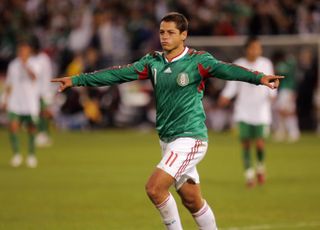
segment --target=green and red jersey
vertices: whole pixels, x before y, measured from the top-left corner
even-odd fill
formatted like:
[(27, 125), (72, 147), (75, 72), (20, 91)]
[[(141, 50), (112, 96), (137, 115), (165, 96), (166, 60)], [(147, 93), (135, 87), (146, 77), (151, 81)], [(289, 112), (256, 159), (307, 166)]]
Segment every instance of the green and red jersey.
[(184, 52), (170, 62), (168, 62), (162, 52), (154, 52), (146, 55), (138, 61), (128, 65), (114, 67), (90, 73), (84, 73), (72, 78), (72, 82), (74, 86), (100, 86), (111, 85), (138, 80), (150, 80), (153, 86), (157, 113), (156, 126), (160, 139), (166, 142), (171, 141), (179, 137), (191, 137), (203, 140), (207, 140), (207, 129), (204, 122), (206, 118), (202, 102), (204, 86), (207, 79), (214, 77), (226, 80), (233, 80), (242, 81), (259, 85), (263, 73), (254, 72), (239, 66), (219, 61), (207, 52), (197, 51), (186, 47)]

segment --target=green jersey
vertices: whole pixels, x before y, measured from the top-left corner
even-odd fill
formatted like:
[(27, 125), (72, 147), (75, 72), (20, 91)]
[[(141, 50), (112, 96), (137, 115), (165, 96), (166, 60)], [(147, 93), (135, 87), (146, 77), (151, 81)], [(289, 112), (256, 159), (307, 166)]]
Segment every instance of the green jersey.
[(286, 89), (295, 90), (296, 86), (296, 62), (294, 58), (293, 57), (289, 57), (284, 60), (278, 63), (275, 67), (275, 72), (279, 75), (285, 76), (285, 78), (281, 80), (281, 83), (279, 87), (279, 90)]
[(197, 51), (186, 47), (183, 53), (168, 63), (162, 52), (155, 52), (148, 54), (135, 63), (123, 66), (114, 67), (99, 71), (81, 74), (72, 78), (72, 82), (74, 86), (101, 86), (110, 85), (127, 82), (140, 79), (149, 79), (153, 86), (156, 105), (156, 126), (160, 139), (165, 142), (171, 141), (179, 137), (191, 137), (203, 140), (207, 140), (207, 129), (204, 122), (206, 118), (202, 102), (204, 86), (207, 79), (213, 77), (229, 80), (234, 80), (243, 81), (255, 84), (259, 84), (263, 74), (258, 72), (254, 72), (232, 64), (228, 64), (217, 60), (210, 53)]

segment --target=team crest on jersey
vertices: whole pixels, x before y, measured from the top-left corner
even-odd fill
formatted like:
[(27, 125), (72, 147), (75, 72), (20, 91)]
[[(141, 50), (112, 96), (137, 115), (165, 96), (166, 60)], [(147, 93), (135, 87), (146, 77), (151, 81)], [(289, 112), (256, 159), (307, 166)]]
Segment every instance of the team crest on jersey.
[(177, 81), (178, 85), (182, 86), (183, 87), (189, 84), (189, 78), (187, 73), (182, 72), (182, 73), (179, 74), (177, 78)]

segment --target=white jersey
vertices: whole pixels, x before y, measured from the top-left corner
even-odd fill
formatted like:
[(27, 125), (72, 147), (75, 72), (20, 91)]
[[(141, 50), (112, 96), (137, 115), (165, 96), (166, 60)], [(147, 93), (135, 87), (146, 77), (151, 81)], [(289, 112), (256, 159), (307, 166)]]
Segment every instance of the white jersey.
[[(11, 91), (8, 99), (7, 106), (8, 111), (15, 113), (19, 115), (27, 115), (38, 116), (40, 110), (39, 95), (40, 97), (38, 79), (34, 80), (31, 79), (21, 62), (20, 58), (16, 58), (10, 62), (7, 73), (6, 81), (6, 85), (10, 87)], [(36, 76), (39, 76), (40, 69), (36, 62), (31, 58), (27, 61), (27, 65)]]
[(48, 55), (43, 52), (40, 52), (40, 53), (32, 57), (33, 61), (36, 62), (40, 69), (39, 70), (39, 76), (40, 94), (41, 98), (49, 105), (52, 101), (54, 92), (53, 91), (52, 85), (50, 82), (53, 76), (53, 70), (51, 61)]
[[(260, 124), (270, 125), (272, 120), (271, 107), (271, 99), (276, 96), (276, 90), (269, 89), (268, 87), (261, 85), (255, 85), (243, 82), (233, 81), (227, 81), (226, 86), (222, 92), (222, 96), (230, 99), (236, 96), (235, 106), (234, 110), (234, 120), (238, 122), (242, 121), (251, 124), (255, 125)], [(268, 59), (264, 57), (258, 57), (255, 62), (250, 62), (245, 58), (237, 59), (234, 63), (249, 69), (257, 71), (262, 72), (269, 75), (273, 75), (274, 73), (272, 62)]]

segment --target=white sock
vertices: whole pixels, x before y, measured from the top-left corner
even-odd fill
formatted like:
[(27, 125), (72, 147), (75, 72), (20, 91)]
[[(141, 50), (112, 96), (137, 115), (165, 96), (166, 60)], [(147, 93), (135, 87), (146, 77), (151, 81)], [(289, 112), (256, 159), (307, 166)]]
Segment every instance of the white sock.
[(167, 230), (182, 230), (182, 227), (178, 211), (176, 203), (174, 198), (170, 193), (168, 197), (160, 204), (156, 206), (160, 213), (163, 221), (165, 225)]
[(213, 213), (210, 207), (205, 200), (202, 208), (197, 212), (192, 214), (192, 215), (196, 222), (198, 226), (199, 230), (217, 230), (217, 228), (215, 218)]
[(285, 119), (283, 117), (279, 117), (279, 119), (277, 123), (277, 126), (275, 132), (275, 139), (278, 141), (284, 141), (286, 134), (286, 130)]
[(264, 174), (265, 172), (265, 167), (263, 163), (257, 163), (256, 170), (258, 174), (261, 173), (259, 174)]
[(252, 168), (248, 168), (247, 170), (246, 168), (244, 175), (245, 173), (245, 179), (248, 180), (252, 181), (254, 179), (255, 175), (255, 170)]
[(286, 121), (287, 131), (288, 129), (289, 138), (295, 139), (297, 140), (299, 138), (300, 134), (299, 126), (298, 125), (298, 121), (296, 116), (292, 115), (292, 116), (287, 117)]

